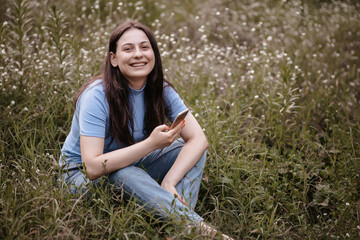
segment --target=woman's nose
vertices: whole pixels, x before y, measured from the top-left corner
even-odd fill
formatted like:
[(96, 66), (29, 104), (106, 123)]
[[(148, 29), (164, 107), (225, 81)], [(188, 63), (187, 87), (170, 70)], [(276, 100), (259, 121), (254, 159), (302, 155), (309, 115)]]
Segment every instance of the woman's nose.
[(142, 55), (142, 53), (140, 48), (138, 47), (135, 48), (134, 57), (140, 58), (139, 57), (143, 56)]

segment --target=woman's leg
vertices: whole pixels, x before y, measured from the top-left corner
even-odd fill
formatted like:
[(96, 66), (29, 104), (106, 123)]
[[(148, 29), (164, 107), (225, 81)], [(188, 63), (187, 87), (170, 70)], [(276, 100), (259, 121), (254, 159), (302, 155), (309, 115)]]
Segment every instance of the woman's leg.
[[(199, 215), (184, 205), (170, 193), (164, 189), (147, 173), (142, 169), (136, 166), (129, 166), (122, 169), (115, 171), (104, 178), (104, 183), (110, 187), (115, 192), (120, 195), (120, 194), (124, 193), (126, 197), (130, 198), (131, 197), (137, 198), (144, 206), (148, 210), (153, 211), (158, 215), (165, 218), (169, 218), (171, 214), (179, 218), (184, 217), (188, 218), (192, 222), (197, 223), (203, 220)], [(100, 182), (98, 179), (93, 181), (89, 180), (83, 170), (79, 168), (67, 170), (62, 174), (62, 180), (70, 186), (70, 190), (72, 194), (85, 194), (85, 196), (90, 196), (91, 192), (89, 191), (94, 187), (100, 187)]]
[[(127, 196), (132, 196), (137, 198), (144, 204), (147, 209), (156, 211), (161, 216), (166, 218), (171, 213), (176, 212), (181, 215), (186, 215), (195, 224), (203, 220), (201, 217), (193, 211), (196, 204), (201, 179), (206, 158), (206, 151), (202, 156), (194, 168), (189, 171), (176, 187), (178, 192), (184, 197), (189, 204), (190, 209), (184, 205), (170, 193), (162, 188), (159, 184), (162, 180), (175, 161), (184, 144), (183, 139), (178, 139), (173, 144), (166, 148), (155, 151), (133, 165), (127, 167), (113, 172), (108, 177), (109, 183), (113, 186), (113, 190), (120, 193), (125, 192)], [(82, 193), (90, 189), (90, 185), (99, 185), (99, 180), (91, 181), (88, 179), (83, 171), (77, 168), (69, 171), (63, 174), (63, 178), (68, 185), (70, 185), (72, 194)]]
[[(163, 149), (154, 151), (137, 163), (137, 165), (142, 167), (148, 174), (160, 184), (163, 179), (175, 161), (185, 142), (181, 139), (177, 139), (172, 145)], [(192, 210), (194, 209), (196, 204), (200, 187), (201, 180), (206, 160), (206, 150), (197, 163), (183, 178), (177, 185), (176, 188), (178, 192), (187, 202)]]
[(198, 198), (203, 172), (206, 160), (206, 151), (205, 151), (197, 163), (183, 178), (177, 185), (176, 188), (177, 190), (183, 197), (190, 206), (192, 210), (195, 208)]
[(115, 171), (109, 175), (109, 182), (112, 186), (112, 190), (118, 192), (120, 195), (123, 191), (128, 196), (137, 198), (144, 206), (147, 209), (155, 212), (162, 217), (169, 218), (171, 214), (174, 214), (180, 218), (183, 216), (187, 217), (191, 222), (197, 223), (203, 220), (199, 215), (184, 205), (170, 193), (164, 189), (147, 173), (139, 167), (135, 166), (129, 166), (122, 169)]
[[(77, 168), (65, 169), (61, 177), (61, 180), (65, 182), (70, 188), (71, 194), (78, 194), (76, 193), (82, 194), (86, 192), (89, 192), (92, 186), (94, 185), (98, 185), (99, 181), (97, 180), (91, 181), (86, 175), (84, 171), (81, 167), (75, 167)], [(87, 195), (90, 196), (90, 192), (89, 194), (85, 194)]]

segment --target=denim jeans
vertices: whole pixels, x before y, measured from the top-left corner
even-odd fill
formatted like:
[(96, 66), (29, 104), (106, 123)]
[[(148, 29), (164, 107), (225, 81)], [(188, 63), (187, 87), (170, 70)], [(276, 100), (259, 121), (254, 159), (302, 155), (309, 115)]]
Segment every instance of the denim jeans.
[[(173, 214), (179, 218), (184, 217), (196, 224), (203, 220), (194, 210), (197, 201), (201, 180), (206, 159), (206, 150), (197, 163), (183, 178), (176, 186), (178, 193), (188, 202), (188, 207), (183, 204), (170, 193), (160, 186), (161, 182), (175, 161), (184, 144), (183, 140), (179, 138), (171, 145), (163, 149), (156, 150), (138, 161), (127, 167), (118, 170), (111, 173), (105, 178), (106, 184), (111, 186), (111, 190), (118, 194), (126, 193), (124, 196), (137, 198), (146, 209), (156, 212), (159, 216), (167, 219)], [(83, 170), (79, 168), (67, 169), (62, 177), (70, 187), (72, 193), (83, 192), (94, 186), (99, 186), (99, 179), (92, 181), (87, 178)]]

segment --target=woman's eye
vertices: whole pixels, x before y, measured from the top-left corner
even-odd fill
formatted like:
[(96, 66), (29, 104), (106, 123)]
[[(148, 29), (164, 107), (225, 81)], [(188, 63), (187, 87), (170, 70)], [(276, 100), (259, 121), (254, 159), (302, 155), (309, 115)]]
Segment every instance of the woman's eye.
[(131, 46), (127, 44), (127, 45), (122, 46), (121, 50), (122, 48), (122, 51), (130, 51), (132, 48), (132, 46)]

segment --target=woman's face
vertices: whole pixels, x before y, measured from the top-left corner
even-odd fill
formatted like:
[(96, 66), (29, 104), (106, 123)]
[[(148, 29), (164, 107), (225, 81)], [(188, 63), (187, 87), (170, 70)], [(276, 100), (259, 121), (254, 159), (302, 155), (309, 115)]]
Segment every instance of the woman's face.
[(136, 89), (140, 88), (145, 84), (147, 77), (153, 69), (155, 64), (155, 60), (154, 53), (149, 40), (145, 33), (141, 30), (136, 28), (132, 28), (123, 33), (117, 43), (117, 47), (116, 54), (111, 53), (111, 63), (113, 67), (118, 67), (124, 76), (129, 82), (131, 87)]

